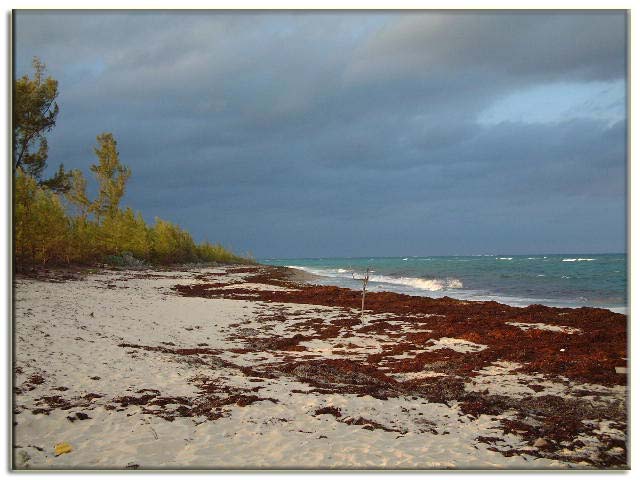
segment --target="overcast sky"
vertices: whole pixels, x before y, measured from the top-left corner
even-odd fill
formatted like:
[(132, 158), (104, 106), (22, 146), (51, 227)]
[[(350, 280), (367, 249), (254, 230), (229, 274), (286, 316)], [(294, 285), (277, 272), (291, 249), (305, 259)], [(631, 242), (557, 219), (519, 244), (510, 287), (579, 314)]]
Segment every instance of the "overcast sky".
[(386, 256), (499, 253), (575, 253), (622, 252), (626, 250), (626, 15), (619, 12), (469, 12), (371, 13), (61, 12), (18, 12), (14, 18), (14, 54), (16, 75), (29, 73), (32, 56), (39, 56), (59, 83), (60, 115), (49, 137), (49, 164), (82, 169), (88, 177), (96, 135), (107, 130), (116, 136), (122, 161), (134, 171), (123, 203), (141, 211), (149, 222), (157, 215), (189, 230), (198, 241), (207, 239), (259, 257)]

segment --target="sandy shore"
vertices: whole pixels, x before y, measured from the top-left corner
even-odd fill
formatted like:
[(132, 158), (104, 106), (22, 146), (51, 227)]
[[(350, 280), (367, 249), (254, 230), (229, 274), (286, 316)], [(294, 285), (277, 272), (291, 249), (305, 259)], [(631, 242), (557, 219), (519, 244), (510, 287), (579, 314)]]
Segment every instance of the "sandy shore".
[[(14, 394), (13, 467), (20, 469), (89, 468), (347, 468), (516, 468), (521, 469), (626, 468), (626, 316), (599, 309), (514, 308), (492, 302), (464, 302), (447, 298), (435, 300), (388, 293), (368, 294), (366, 315), (360, 319), (358, 293), (338, 288), (309, 286), (292, 281), (285, 269), (268, 267), (223, 267), (157, 271), (103, 271), (76, 278), (16, 279), (14, 293)], [(71, 450), (56, 456), (56, 446), (65, 443)]]

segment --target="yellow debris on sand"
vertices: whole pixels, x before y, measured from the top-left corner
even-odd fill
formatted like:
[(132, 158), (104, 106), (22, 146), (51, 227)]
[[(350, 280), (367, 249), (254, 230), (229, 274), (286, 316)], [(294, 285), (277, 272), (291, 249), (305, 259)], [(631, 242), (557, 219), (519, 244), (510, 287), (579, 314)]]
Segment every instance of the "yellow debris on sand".
[(55, 445), (55, 455), (57, 456), (69, 453), (73, 450), (73, 448), (70, 444), (63, 442)]

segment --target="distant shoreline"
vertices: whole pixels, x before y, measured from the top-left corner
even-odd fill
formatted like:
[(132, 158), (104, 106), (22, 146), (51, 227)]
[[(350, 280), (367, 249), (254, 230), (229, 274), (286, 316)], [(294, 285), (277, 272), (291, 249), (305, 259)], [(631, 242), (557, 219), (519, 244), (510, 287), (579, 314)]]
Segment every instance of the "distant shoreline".
[[(37, 266), (31, 271), (22, 271), (14, 272), (14, 279), (33, 279), (61, 281), (79, 279), (90, 273), (94, 273), (102, 270), (109, 271), (125, 271), (129, 270), (146, 271), (183, 271), (195, 268), (238, 267), (250, 266), (270, 268), (286, 272), (286, 276), (290, 281), (311, 285), (326, 286), (331, 285), (338, 286), (338, 284), (326, 284), (327, 277), (298, 268), (284, 266), (264, 264), (257, 260), (255, 264), (208, 262), (177, 264), (146, 264), (135, 266), (126, 266), (102, 264), (86, 265), (81, 264)], [(459, 300), (471, 302), (481, 302), (492, 301), (512, 307), (523, 308), (534, 305), (541, 305), (552, 308), (586, 308), (605, 309), (617, 314), (628, 315), (628, 305), (622, 306), (588, 306), (554, 305), (550, 302), (542, 300), (525, 304), (517, 304), (506, 302), (502, 299), (467, 299), (456, 296), (454, 291), (448, 296)], [(442, 296), (434, 295), (430, 292), (411, 293), (407, 295), (429, 298), (442, 298)], [(392, 290), (375, 290), (370, 287), (367, 293), (380, 292), (399, 293)], [(351, 290), (360, 291), (360, 285), (346, 286)]]

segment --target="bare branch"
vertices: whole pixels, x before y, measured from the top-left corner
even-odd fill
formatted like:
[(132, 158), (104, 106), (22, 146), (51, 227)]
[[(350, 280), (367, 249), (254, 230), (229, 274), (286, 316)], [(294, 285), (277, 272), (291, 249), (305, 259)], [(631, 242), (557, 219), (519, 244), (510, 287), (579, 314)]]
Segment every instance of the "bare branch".
[(364, 314), (364, 310), (366, 291), (368, 284), (371, 271), (369, 267), (367, 267), (366, 271), (361, 278), (356, 277), (356, 273), (352, 271), (352, 278), (355, 280), (361, 281), (363, 286), (362, 287), (362, 295), (361, 312), (360, 317), (363, 318)]

